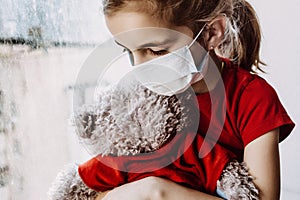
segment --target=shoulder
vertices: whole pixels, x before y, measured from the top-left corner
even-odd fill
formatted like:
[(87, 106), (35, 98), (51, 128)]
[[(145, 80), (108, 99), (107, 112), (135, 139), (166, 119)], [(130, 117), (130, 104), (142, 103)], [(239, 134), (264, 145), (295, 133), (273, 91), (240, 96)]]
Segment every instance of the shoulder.
[(263, 96), (273, 95), (277, 95), (274, 89), (268, 82), (258, 75), (250, 72), (242, 68), (231, 63), (230, 61), (226, 60), (226, 68), (225, 66), (224, 71), (222, 74), (224, 84), (227, 94), (233, 95), (234, 94), (239, 96), (240, 97), (245, 91), (248, 92), (254, 92), (257, 96), (260, 92)]
[(223, 73), (222, 73), (224, 85), (226, 91), (227, 109), (231, 117), (235, 122), (239, 133), (243, 139), (244, 146), (256, 138), (276, 128), (280, 128), (280, 141), (287, 137), (293, 128), (294, 124), (288, 115), (279, 98), (274, 88), (265, 80), (261, 77), (237, 66), (233, 65), (227, 61), (226, 66)]

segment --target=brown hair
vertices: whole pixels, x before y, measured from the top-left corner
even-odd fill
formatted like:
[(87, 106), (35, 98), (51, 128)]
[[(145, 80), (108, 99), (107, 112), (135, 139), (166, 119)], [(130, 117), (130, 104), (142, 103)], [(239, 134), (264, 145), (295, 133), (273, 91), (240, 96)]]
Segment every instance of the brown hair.
[(227, 18), (227, 23), (223, 41), (218, 47), (218, 51), (220, 55), (230, 59), (236, 64), (249, 71), (253, 72), (257, 69), (263, 71), (260, 67), (265, 64), (260, 60), (260, 54), (261, 32), (257, 16), (252, 6), (246, 0), (165, 0), (103, 0), (103, 10), (105, 15), (112, 15), (125, 8), (134, 11), (144, 12), (153, 16), (160, 20), (179, 26), (187, 26), (193, 30), (194, 34), (196, 34), (204, 24), (211, 21), (219, 15), (225, 14)]

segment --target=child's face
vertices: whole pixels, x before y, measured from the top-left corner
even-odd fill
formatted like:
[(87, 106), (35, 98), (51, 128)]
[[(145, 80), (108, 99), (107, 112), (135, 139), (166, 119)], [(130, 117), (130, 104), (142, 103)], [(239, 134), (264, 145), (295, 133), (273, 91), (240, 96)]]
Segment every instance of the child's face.
[(193, 34), (192, 30), (187, 27), (183, 26), (173, 26), (163, 22), (157, 20), (153, 17), (144, 13), (136, 12), (123, 11), (119, 11), (110, 16), (106, 16), (106, 20), (107, 26), (110, 31), (115, 37), (117, 43), (122, 46), (129, 51), (132, 55), (135, 65), (148, 61), (152, 59), (170, 52), (190, 43), (192, 40)]

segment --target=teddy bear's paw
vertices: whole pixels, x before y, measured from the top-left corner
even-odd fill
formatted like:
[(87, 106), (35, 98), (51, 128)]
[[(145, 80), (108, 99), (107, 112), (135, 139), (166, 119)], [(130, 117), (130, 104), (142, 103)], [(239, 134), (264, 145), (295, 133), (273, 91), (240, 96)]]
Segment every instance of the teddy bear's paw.
[(259, 198), (259, 192), (253, 182), (253, 177), (251, 177), (246, 166), (246, 163), (239, 163), (237, 160), (230, 162), (224, 170), (217, 184), (218, 189), (222, 191), (224, 193), (228, 200), (258, 200)]
[(57, 176), (48, 192), (48, 194), (49, 200), (95, 200), (98, 194), (97, 192), (88, 188), (82, 181), (77, 171), (78, 167), (77, 165), (73, 164), (74, 165), (69, 165), (57, 175)]

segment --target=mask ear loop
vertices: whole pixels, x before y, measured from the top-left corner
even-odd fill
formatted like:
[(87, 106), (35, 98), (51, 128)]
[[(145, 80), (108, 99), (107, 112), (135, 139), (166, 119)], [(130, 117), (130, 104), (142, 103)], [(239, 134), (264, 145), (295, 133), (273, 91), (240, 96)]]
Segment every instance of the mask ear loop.
[(203, 31), (207, 24), (205, 24), (198, 33), (191, 43), (192, 44), (190, 44), (186, 47), (190, 48), (196, 41)]
[[(208, 66), (209, 55), (209, 51), (208, 50), (202, 62), (196, 67), (197, 69), (197, 71), (201, 71), (201, 75), (204, 76), (206, 74)], [(207, 24), (205, 24), (201, 29), (194, 39), (191, 43), (191, 44), (187, 46), (189, 48), (194, 44), (203, 31)]]

